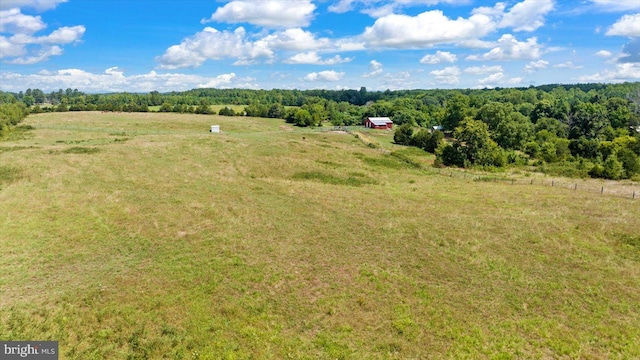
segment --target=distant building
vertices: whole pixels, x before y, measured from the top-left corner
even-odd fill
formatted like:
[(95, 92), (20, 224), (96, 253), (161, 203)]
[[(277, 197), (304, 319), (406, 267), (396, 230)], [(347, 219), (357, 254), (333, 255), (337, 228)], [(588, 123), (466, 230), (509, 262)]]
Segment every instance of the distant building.
[(635, 130), (635, 131), (640, 133), (640, 126), (635, 127), (631, 126), (630, 128), (633, 130)]
[(383, 129), (392, 129), (393, 125), (393, 123), (391, 119), (387, 117), (368, 117), (365, 121), (364, 125), (366, 128)]
[(443, 131), (443, 126), (439, 125), (435, 125), (437, 126), (432, 126), (431, 128), (431, 132), (433, 132), (437, 130), (439, 131)]
[(210, 131), (210, 132), (215, 133), (220, 133), (220, 126), (218, 125), (212, 125)]

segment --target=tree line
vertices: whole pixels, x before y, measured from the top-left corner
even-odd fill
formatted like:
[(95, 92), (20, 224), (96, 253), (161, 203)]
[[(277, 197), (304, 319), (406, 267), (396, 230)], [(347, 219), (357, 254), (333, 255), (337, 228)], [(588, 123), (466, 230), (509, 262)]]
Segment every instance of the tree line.
[[(368, 91), (363, 87), (358, 90), (299, 90), (197, 89), (181, 92), (86, 94), (73, 88), (46, 93), (36, 88), (17, 93), (0, 92), (0, 104), (22, 104), (32, 113), (47, 111), (111, 111), (142, 112), (149, 111), (212, 114), (212, 105), (235, 105), (222, 107), (216, 114), (227, 116), (245, 116), (279, 118), (298, 126), (320, 126), (327, 123), (337, 126), (361, 125), (366, 117), (390, 117), (396, 126), (395, 141), (400, 144), (420, 147), (436, 154), (438, 166), (478, 167), (533, 166), (540, 170), (561, 175), (603, 177), (612, 179), (631, 178), (640, 174), (640, 82), (616, 84), (543, 85), (538, 87), (495, 89)], [(239, 105), (244, 107), (242, 111), (234, 110)], [(431, 131), (435, 125), (441, 130)]]

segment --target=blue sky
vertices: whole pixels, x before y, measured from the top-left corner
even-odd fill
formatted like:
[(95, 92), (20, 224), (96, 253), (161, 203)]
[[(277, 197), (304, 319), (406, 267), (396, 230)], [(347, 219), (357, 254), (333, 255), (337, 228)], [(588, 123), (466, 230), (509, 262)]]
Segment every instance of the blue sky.
[(498, 1), (474, 0), (260, 0), (0, 0), (0, 90), (17, 92), (32, 87), (47, 91), (70, 88), (90, 93), (120, 91), (138, 92), (159, 91), (179, 91), (203, 87), (273, 89), (358, 89), (363, 86), (370, 90), (405, 89), (512, 87), (560, 83), (640, 81), (640, 0), (514, 0)]

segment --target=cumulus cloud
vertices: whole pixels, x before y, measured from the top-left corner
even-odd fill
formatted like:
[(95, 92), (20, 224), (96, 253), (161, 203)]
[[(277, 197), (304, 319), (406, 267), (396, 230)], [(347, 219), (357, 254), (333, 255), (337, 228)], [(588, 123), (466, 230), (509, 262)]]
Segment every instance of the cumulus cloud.
[(542, 46), (537, 43), (537, 37), (532, 37), (523, 42), (518, 41), (512, 34), (504, 34), (498, 41), (497, 46), (486, 53), (481, 55), (472, 55), (465, 58), (468, 60), (510, 60), (533, 59), (539, 58), (542, 54)]
[(640, 80), (640, 63), (625, 63), (621, 64), (616, 64), (613, 68), (602, 71), (592, 75), (583, 76), (578, 78), (580, 82), (619, 82), (636, 81)]
[(611, 36), (621, 36), (636, 37), (640, 37), (640, 13), (637, 14), (625, 15), (621, 18), (615, 23), (607, 30), (606, 35)]
[(496, 73), (505, 71), (501, 68), (503, 67), (498, 65), (496, 66), (491, 66), (483, 65), (481, 66), (477, 66), (469, 67), (464, 69), (464, 72), (467, 73), (475, 75), (488, 74)]
[(568, 61), (568, 62), (557, 64), (552, 66), (555, 68), (574, 69), (579, 69), (583, 68), (583, 66), (574, 64), (572, 61)]
[(45, 28), (46, 28), (46, 24), (42, 20), (40, 16), (34, 16), (22, 14), (21, 10), (17, 8), (12, 8), (12, 9), (0, 11), (0, 32), (16, 33), (23, 34), (32, 34)]
[(593, 54), (599, 57), (607, 58), (612, 56), (613, 55), (612, 52), (605, 50), (601, 50)]
[(68, 26), (61, 27), (53, 31), (47, 35), (38, 35), (36, 34), (48, 26), (42, 20), (40, 16), (24, 15), (19, 8), (12, 8), (12, 9), (0, 11), (0, 33), (4, 34), (0, 36), (0, 58), (9, 63), (16, 64), (34, 64), (48, 60), (52, 56), (58, 56), (64, 54), (61, 45), (79, 42), (86, 30), (82, 25), (68, 27)]
[(519, 77), (515, 77), (510, 79), (507, 81), (508, 84), (513, 85), (521, 84), (523, 82), (523, 78)]
[(24, 7), (32, 8), (39, 11), (49, 10), (55, 8), (58, 4), (67, 2), (69, 0), (4, 0), (0, 2), (0, 10), (6, 9), (19, 8), (26, 8)]
[(425, 64), (429, 64), (433, 65), (442, 63), (443, 62), (447, 62), (452, 63), (457, 61), (457, 56), (449, 52), (438, 51), (434, 54), (428, 54), (423, 57), (420, 61), (420, 63)]
[(601, 9), (607, 11), (623, 11), (636, 10), (640, 10), (640, 0), (589, 0)]
[(224, 74), (213, 77), (206, 77), (198, 75), (189, 75), (172, 73), (160, 74), (154, 71), (144, 74), (128, 76), (117, 67), (107, 68), (103, 73), (92, 73), (78, 69), (66, 69), (53, 72), (45, 71), (35, 74), (0, 73), (0, 81), (3, 85), (3, 89), (16, 92), (29, 88), (38, 88), (44, 91), (51, 91), (61, 88), (80, 88), (88, 92), (117, 92), (128, 91), (132, 92), (167, 91), (180, 91), (194, 88), (223, 87), (231, 87), (235, 85), (234, 81), (244, 81), (248, 79), (238, 79), (234, 73)]
[(367, 78), (374, 77), (381, 75), (383, 72), (383, 64), (375, 60), (371, 60), (369, 66), (369, 72), (363, 75), (363, 77)]
[(45, 61), (52, 56), (62, 55), (63, 51), (60, 47), (56, 46), (49, 47), (44, 47), (36, 54), (32, 56), (20, 57), (14, 59), (6, 62), (13, 64), (26, 65), (33, 64)]
[(502, 81), (504, 78), (504, 73), (500, 72), (495, 73), (491, 74), (490, 75), (484, 78), (478, 80), (478, 83), (485, 86), (490, 85), (494, 86), (498, 83)]
[(320, 81), (325, 82), (333, 82), (341, 80), (345, 74), (344, 72), (337, 72), (333, 70), (327, 70), (319, 72), (314, 72), (307, 74), (304, 78), (304, 80), (312, 82)]
[(377, 19), (373, 25), (365, 29), (362, 38), (371, 46), (377, 47), (406, 48), (423, 48), (442, 43), (454, 43), (479, 38), (489, 33), (495, 29), (495, 25), (488, 16), (481, 14), (475, 14), (467, 19), (460, 17), (454, 20), (447, 17), (439, 10), (433, 10), (414, 16), (392, 14)]
[(553, 0), (524, 0), (524, 1), (515, 5), (507, 12), (503, 16), (499, 24), (499, 27), (504, 28), (508, 27), (517, 32), (522, 31), (530, 32), (535, 30), (544, 25), (544, 16), (548, 14), (554, 7)]
[(298, 0), (294, 1), (282, 0), (234, 0), (217, 9), (206, 22), (214, 21), (228, 23), (248, 23), (259, 26), (280, 28), (283, 27), (289, 27), (308, 26), (313, 16), (313, 13), (316, 7), (310, 0)]
[(377, 88), (377, 90), (382, 91), (387, 89), (392, 90), (406, 89), (415, 88), (418, 86), (414, 76), (409, 72), (404, 71), (385, 75), (382, 80), (382, 85)]
[(544, 60), (539, 60), (537, 61), (532, 61), (527, 64), (524, 68), (524, 71), (528, 73), (532, 73), (542, 69), (548, 68), (549, 62)]
[(640, 39), (635, 39), (630, 42), (624, 45), (622, 50), (623, 54), (618, 60), (619, 63), (633, 63), (635, 62), (640, 63)]
[[(169, 47), (164, 54), (156, 58), (160, 68), (166, 69), (191, 68), (199, 67), (207, 60), (236, 59), (235, 65), (253, 64), (261, 58), (271, 62), (276, 57), (276, 50), (298, 51), (315, 50), (330, 47), (332, 42), (326, 38), (317, 38), (311, 33), (298, 28), (294, 28), (273, 33), (251, 42), (245, 28), (239, 27), (233, 31), (220, 31), (211, 27), (206, 27), (203, 31), (184, 39), (180, 44)], [(350, 61), (350, 58), (344, 59), (339, 56), (325, 61), (330, 64)], [(304, 56), (300, 54), (298, 58), (288, 59), (292, 62), (303, 60)]]
[(291, 28), (266, 36), (257, 42), (262, 43), (267, 47), (276, 49), (300, 51), (309, 50), (315, 50), (325, 48), (331, 46), (331, 41), (327, 38), (316, 38), (314, 34), (299, 28)]
[(459, 76), (462, 74), (459, 68), (455, 66), (451, 67), (447, 67), (443, 69), (431, 71), (430, 73), (435, 79), (438, 84), (455, 85), (459, 83)]
[(545, 16), (554, 9), (554, 0), (524, 0), (507, 10), (507, 2), (499, 2), (492, 7), (479, 7), (473, 10), (471, 14), (478, 14), (487, 16), (496, 22), (498, 28), (512, 28), (515, 32), (525, 31), (530, 32), (535, 30), (544, 25)]
[(289, 59), (285, 60), (285, 63), (294, 64), (301, 64), (324, 65), (332, 65), (344, 63), (349, 62), (353, 60), (353, 58), (343, 58), (339, 55), (335, 55), (333, 58), (322, 59), (316, 52), (312, 51), (305, 53), (300, 53), (290, 57)]
[(340, 0), (328, 7), (329, 12), (344, 13), (353, 10), (357, 8), (363, 13), (371, 15), (373, 17), (378, 17), (388, 15), (404, 7), (419, 6), (430, 6), (440, 4), (466, 4), (470, 2), (470, 0), (394, 0), (390, 1), (386, 0)]
[(198, 67), (208, 59), (217, 60), (225, 58), (247, 59), (248, 54), (254, 54), (254, 58), (260, 56), (270, 57), (274, 55), (271, 51), (261, 52), (254, 49), (251, 43), (245, 41), (246, 31), (241, 26), (232, 32), (230, 31), (221, 31), (207, 26), (203, 31), (185, 39), (178, 45), (174, 45), (168, 48), (163, 55), (155, 59), (160, 63), (160, 68), (168, 69), (172, 69), (192, 67)]

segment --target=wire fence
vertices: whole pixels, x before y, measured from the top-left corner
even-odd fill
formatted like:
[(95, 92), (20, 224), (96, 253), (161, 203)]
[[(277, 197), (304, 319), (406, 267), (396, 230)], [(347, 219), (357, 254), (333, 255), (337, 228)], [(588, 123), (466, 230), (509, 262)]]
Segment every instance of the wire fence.
[(571, 191), (578, 191), (613, 196), (635, 200), (640, 200), (640, 186), (632, 183), (616, 182), (611, 181), (599, 183), (599, 181), (594, 179), (563, 179), (534, 177), (528, 178), (517, 177), (512, 177), (504, 175), (484, 174), (477, 174), (459, 170), (455, 170), (447, 168), (435, 168), (429, 168), (429, 171), (444, 176), (465, 179), (471, 181), (497, 183), (505, 185), (522, 186), (542, 186)]
[[(544, 186), (574, 191), (580, 191), (613, 196), (635, 200), (640, 200), (640, 186), (636, 184), (628, 184), (617, 182), (604, 182), (596, 185), (596, 180), (574, 180), (570, 181), (561, 179), (533, 177), (529, 178), (518, 178), (495, 174), (478, 174), (456, 169), (447, 168), (425, 167), (421, 168), (438, 175), (465, 179), (471, 181), (480, 181), (513, 185)], [(36, 125), (36, 129), (46, 129), (106, 133), (117, 136), (154, 135), (176, 134), (181, 135), (202, 135), (208, 132), (143, 129), (122, 129), (60, 125)], [(361, 126), (338, 126), (334, 127), (311, 128), (307, 129), (314, 132), (343, 131), (355, 136), (367, 145), (375, 143), (375, 141), (366, 136), (367, 130)], [(375, 146), (386, 154), (391, 154), (389, 150)]]

